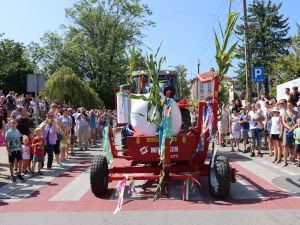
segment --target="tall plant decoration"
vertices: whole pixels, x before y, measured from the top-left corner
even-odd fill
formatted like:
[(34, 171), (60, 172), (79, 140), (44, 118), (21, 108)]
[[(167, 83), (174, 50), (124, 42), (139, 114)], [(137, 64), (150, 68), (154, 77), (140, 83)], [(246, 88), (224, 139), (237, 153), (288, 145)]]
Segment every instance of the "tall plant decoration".
[(225, 31), (225, 33), (221, 26), (220, 22), (219, 25), (221, 33), (221, 38), (223, 39), (219, 39), (217, 34), (215, 30), (214, 29), (215, 41), (216, 53), (215, 57), (217, 65), (218, 65), (217, 74), (218, 75), (220, 79), (220, 83), (221, 91), (219, 94), (219, 104), (222, 105), (228, 102), (228, 97), (225, 90), (228, 90), (229, 86), (225, 83), (223, 81), (225, 75), (228, 71), (231, 66), (232, 66), (231, 62), (234, 55), (234, 52), (236, 47), (238, 43), (238, 41), (236, 41), (233, 45), (229, 47), (228, 44), (230, 38), (233, 32), (236, 23), (239, 16), (239, 12), (232, 12), (231, 9), (231, 2), (230, 0), (229, 10), (227, 15), (227, 19)]

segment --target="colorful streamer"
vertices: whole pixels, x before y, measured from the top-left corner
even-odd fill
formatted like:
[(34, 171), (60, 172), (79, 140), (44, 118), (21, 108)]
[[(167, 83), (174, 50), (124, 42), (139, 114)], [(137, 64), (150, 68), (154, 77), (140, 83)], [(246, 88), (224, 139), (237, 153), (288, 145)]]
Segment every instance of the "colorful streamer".
[(118, 213), (122, 208), (124, 200), (124, 194), (127, 183), (129, 180), (129, 188), (128, 193), (132, 194), (135, 193), (136, 193), (135, 186), (135, 180), (131, 177), (126, 176), (118, 185), (116, 189), (116, 191), (115, 196), (118, 197), (118, 203), (116, 208), (114, 212), (114, 214)]
[(102, 133), (103, 138), (102, 141), (103, 152), (107, 152), (107, 159), (108, 165), (110, 165), (111, 157), (109, 146), (109, 129), (107, 125), (105, 126), (104, 127)]
[(158, 151), (161, 157), (162, 159), (164, 155), (164, 154), (166, 138), (171, 138), (171, 142), (172, 140), (172, 136), (171, 121), (171, 117), (172, 103), (171, 98), (166, 98), (165, 102), (163, 106), (162, 115), (162, 119), (160, 127), (159, 136), (159, 149)]
[(197, 181), (194, 177), (190, 176), (184, 181), (182, 189), (182, 197), (184, 201), (187, 200), (189, 200), (189, 193), (190, 195), (189, 190), (190, 182), (191, 180), (191, 188), (193, 192), (199, 192), (198, 186), (199, 188), (201, 185), (198, 180)]
[(207, 105), (204, 110), (203, 117), (203, 122), (202, 129), (200, 135), (199, 143), (198, 143), (196, 151), (193, 153), (192, 158), (192, 159), (202, 151), (204, 146), (205, 136), (206, 132), (209, 132), (209, 140), (213, 140), (214, 136), (213, 131), (213, 120), (214, 120), (213, 116), (212, 107), (210, 103), (207, 103)]

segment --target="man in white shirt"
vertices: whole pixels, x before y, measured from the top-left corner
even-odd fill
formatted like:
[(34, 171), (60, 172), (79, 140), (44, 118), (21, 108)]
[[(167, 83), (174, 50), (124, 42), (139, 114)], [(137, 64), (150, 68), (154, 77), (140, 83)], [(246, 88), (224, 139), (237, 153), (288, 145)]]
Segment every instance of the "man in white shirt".
[(257, 156), (263, 157), (261, 156), (263, 156), (261, 152), (261, 142), (262, 138), (263, 122), (265, 117), (264, 116), (259, 103), (254, 104), (253, 102), (252, 106), (252, 110), (248, 112), (247, 120), (249, 120), (252, 143), (251, 150), (251, 155), (249, 156), (254, 157), (255, 155), (255, 149), (257, 149)]
[(77, 123), (79, 127), (78, 128), (78, 137), (79, 147), (81, 151), (83, 150), (83, 141), (85, 146), (84, 150), (88, 150), (89, 127), (90, 121), (89, 117), (84, 108), (81, 108), (81, 113), (78, 114), (76, 118), (76, 123)]

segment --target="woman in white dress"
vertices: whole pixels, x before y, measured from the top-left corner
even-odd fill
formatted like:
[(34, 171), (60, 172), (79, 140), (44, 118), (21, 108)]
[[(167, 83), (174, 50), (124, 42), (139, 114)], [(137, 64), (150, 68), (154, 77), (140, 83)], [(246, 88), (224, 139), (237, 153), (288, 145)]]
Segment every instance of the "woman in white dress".
[(230, 114), (226, 107), (226, 104), (222, 105), (222, 111), (220, 115), (218, 117), (218, 126), (219, 140), (219, 144), (223, 147), (225, 147), (225, 135), (229, 133), (229, 120)]
[(234, 151), (233, 142), (235, 142), (235, 144), (237, 147), (237, 151), (240, 151), (239, 144), (241, 132), (240, 120), (241, 116), (238, 114), (237, 109), (232, 109), (232, 114), (230, 118), (230, 130), (229, 130), (231, 142), (231, 151)]

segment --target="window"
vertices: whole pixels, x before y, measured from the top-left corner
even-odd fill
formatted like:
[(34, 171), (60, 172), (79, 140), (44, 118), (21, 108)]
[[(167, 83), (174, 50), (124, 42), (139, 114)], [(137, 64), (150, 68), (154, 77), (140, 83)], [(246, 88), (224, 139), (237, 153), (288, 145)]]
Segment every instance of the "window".
[(211, 83), (208, 83), (208, 91), (211, 92), (212, 91), (211, 88)]
[(204, 87), (203, 83), (200, 83), (199, 88), (200, 88), (200, 92), (204, 92)]

